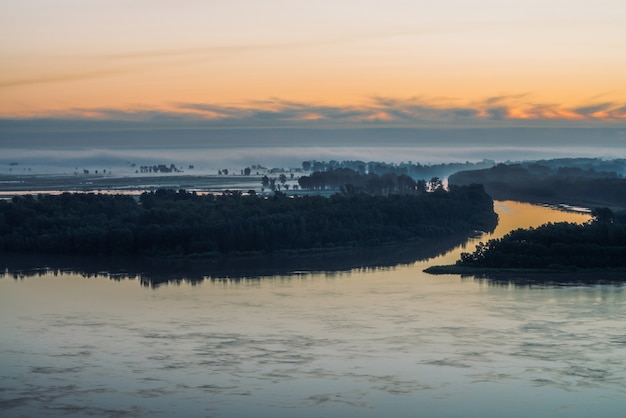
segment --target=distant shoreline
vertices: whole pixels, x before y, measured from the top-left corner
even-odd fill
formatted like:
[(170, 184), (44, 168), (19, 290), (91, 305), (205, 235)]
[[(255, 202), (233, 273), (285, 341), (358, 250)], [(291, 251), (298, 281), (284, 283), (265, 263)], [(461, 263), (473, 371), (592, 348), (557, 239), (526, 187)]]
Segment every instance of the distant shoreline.
[[(608, 276), (614, 279), (620, 278), (626, 283), (626, 268), (591, 268), (589, 269), (569, 267), (557, 268), (490, 268), (472, 267), (453, 265), (439, 265), (435, 266), (430, 266), (422, 271), (434, 275), (445, 275), (449, 274), (458, 275), (465, 277), (471, 276), (481, 278), (491, 278), (506, 279), (510, 278), (539, 279), (548, 279), (559, 281), (558, 279), (587, 280), (592, 279), (596, 281), (607, 280)], [(603, 276), (600, 278), (596, 277), (599, 273)]]
[(180, 174), (121, 176), (91, 175), (49, 175), (21, 174), (19, 175), (6, 175), (0, 176), (0, 197), (8, 197), (42, 193), (47, 194), (58, 194), (66, 192), (83, 192), (104, 193), (139, 194), (165, 188), (177, 190), (182, 189), (201, 192), (222, 192), (226, 190), (239, 190), (260, 189), (262, 176), (258, 175), (245, 176), (241, 175), (202, 175)]

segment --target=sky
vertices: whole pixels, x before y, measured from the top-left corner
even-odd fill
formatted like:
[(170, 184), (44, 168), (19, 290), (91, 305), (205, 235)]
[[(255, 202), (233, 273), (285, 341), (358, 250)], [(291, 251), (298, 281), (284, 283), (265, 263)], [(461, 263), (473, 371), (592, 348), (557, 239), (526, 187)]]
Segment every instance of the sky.
[(99, 122), (98, 126), (130, 123), (143, 128), (191, 127), (352, 128), (374, 127), (415, 128), (536, 127), (626, 127), (626, 3), (622, 0), (536, 0), (514, 1), (490, 0), (385, 0), (219, 0), (4, 0), (0, 1), (0, 141), (7, 138), (6, 122), (17, 122), (21, 130), (52, 120), (57, 128), (79, 122)]

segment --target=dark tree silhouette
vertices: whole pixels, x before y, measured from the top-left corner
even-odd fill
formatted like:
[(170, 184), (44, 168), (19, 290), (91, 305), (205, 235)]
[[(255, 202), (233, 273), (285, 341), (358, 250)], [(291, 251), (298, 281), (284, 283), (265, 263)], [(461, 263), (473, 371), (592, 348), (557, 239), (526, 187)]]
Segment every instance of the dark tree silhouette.
[(615, 216), (612, 210), (607, 207), (599, 207), (592, 210), (592, 214), (598, 222), (607, 223), (613, 223), (615, 218)]
[(419, 239), (428, 239), (471, 234), (475, 230), (491, 230), (497, 222), (492, 201), (480, 185), (453, 188), (449, 192), (379, 196), (362, 194), (346, 195), (336, 194), (330, 197), (312, 196), (289, 198), (279, 191), (269, 198), (257, 196), (253, 193), (245, 194), (238, 190), (226, 191), (221, 195), (201, 195), (191, 192), (162, 189), (141, 194), (138, 203), (132, 196), (85, 193), (15, 197), (10, 201), (0, 200), (0, 252), (18, 252), (67, 254), (169, 256), (201, 255), (365, 246)]

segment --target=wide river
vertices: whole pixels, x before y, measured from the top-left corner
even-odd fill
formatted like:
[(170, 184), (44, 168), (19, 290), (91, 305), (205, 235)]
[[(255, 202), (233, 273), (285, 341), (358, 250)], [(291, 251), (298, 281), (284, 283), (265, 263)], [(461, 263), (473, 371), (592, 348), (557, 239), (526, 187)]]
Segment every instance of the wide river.
[[(522, 286), (454, 276), (430, 276), (421, 271), (429, 265), (452, 263), (462, 252), (473, 248), (473, 241), (440, 257), (389, 268), (361, 269), (339, 272), (303, 272), (262, 278), (207, 280), (194, 284), (185, 281), (152, 287), (141, 285), (138, 279), (87, 277), (79, 273), (47, 272), (15, 279), (10, 273), (0, 278), (0, 417), (442, 417), (623, 417), (626, 410), (626, 294), (619, 284)], [(494, 235), (499, 236), (511, 229), (560, 220), (584, 221), (588, 216), (511, 202), (496, 202), (501, 222)]]

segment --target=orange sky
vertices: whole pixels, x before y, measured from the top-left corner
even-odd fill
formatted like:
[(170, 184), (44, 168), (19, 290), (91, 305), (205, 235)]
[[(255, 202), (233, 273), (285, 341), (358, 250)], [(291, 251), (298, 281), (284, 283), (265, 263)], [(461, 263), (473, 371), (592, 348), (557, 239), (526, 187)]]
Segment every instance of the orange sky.
[[(0, 6), (0, 117), (65, 116), (88, 116), (101, 109), (130, 113), (151, 110), (179, 113), (187, 105), (265, 109), (267, 101), (292, 103), (312, 108), (298, 117), (325, 119), (314, 108), (367, 109), (372, 118), (395, 120), (390, 108), (380, 109), (380, 98), (433, 110), (473, 109), (478, 119), (492, 115), (518, 121), (555, 119), (626, 124), (626, 2), (614, 0), (581, 1), (531, 0), (520, 2), (443, 0), (439, 2), (392, 0), (385, 2), (365, 0), (337, 0), (333, 1), (235, 0), (224, 2), (192, 0), (173, 1), (157, 0), (4, 0)], [(214, 117), (220, 113), (205, 113), (204, 117)]]

